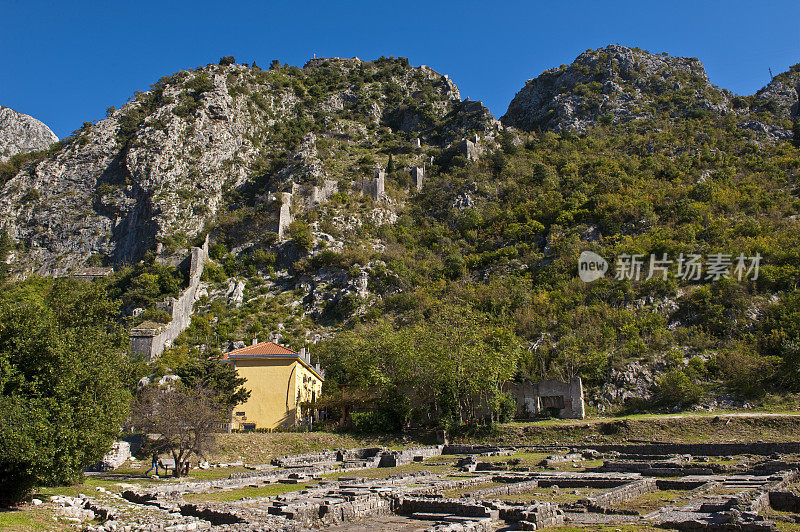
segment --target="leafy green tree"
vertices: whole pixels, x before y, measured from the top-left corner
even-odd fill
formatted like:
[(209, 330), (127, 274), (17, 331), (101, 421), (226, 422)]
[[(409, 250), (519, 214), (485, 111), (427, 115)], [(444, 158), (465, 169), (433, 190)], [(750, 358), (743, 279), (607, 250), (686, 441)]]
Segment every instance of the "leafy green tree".
[(218, 400), (228, 408), (233, 409), (236, 405), (246, 402), (252, 392), (243, 387), (246, 381), (244, 377), (239, 377), (233, 365), (214, 358), (206, 359), (193, 358), (175, 370), (175, 374), (181, 378), (181, 382), (190, 387), (196, 387), (200, 386), (215, 392), (219, 395)]
[(84, 282), (64, 279), (55, 280), (34, 278), (5, 288), (0, 294), (0, 420), (0, 496), (5, 504), (23, 498), (34, 486), (68, 484), (81, 481), (83, 469), (101, 458), (117, 435), (128, 411), (130, 396), (127, 390), (126, 371), (128, 367), (124, 353), (125, 338), (116, 321), (119, 305), (108, 298), (100, 286)]

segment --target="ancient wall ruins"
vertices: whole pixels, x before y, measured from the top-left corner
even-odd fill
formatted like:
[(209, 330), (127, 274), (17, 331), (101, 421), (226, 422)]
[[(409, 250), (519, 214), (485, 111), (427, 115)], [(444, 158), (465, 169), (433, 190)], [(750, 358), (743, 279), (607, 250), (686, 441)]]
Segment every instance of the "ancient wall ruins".
[(381, 199), (385, 197), (385, 170), (382, 168), (376, 168), (374, 171), (374, 178), (362, 178), (356, 182), (356, 188), (362, 193), (370, 196), (376, 200)]
[(208, 257), (208, 235), (201, 247), (193, 247), (191, 251), (189, 269), (189, 285), (178, 298), (169, 297), (157, 305), (158, 309), (168, 312), (171, 317), (170, 322), (160, 327), (136, 327), (130, 331), (130, 354), (143, 356), (148, 362), (154, 360), (160, 356), (167, 347), (189, 326), (198, 288), (204, 267)]
[(553, 414), (563, 418), (583, 419), (585, 415), (584, 397), (581, 378), (577, 377), (567, 382), (549, 379), (534, 383), (529, 382), (517, 383), (513, 382), (507, 383), (505, 388), (514, 398), (517, 404), (517, 415), (521, 417), (531, 417), (543, 414)]

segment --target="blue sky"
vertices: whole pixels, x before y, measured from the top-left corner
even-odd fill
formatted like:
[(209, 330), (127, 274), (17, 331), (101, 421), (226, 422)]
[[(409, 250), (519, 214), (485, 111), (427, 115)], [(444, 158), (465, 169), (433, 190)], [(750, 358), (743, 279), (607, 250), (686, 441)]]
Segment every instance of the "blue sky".
[(368, 1), (239, 2), (177, 1), (83, 1), (59, 2), (0, 0), (0, 104), (32, 115), (48, 124), (62, 138), (86, 121), (103, 118), (107, 106), (120, 106), (137, 90), (145, 90), (162, 75), (216, 61), (223, 55), (233, 54), (238, 61), (267, 66), (272, 59), (300, 66), (313, 55), (373, 59), (382, 55), (408, 57), (413, 65), (426, 64), (451, 77), (461, 89), (462, 97), (483, 101), (498, 118), (525, 81), (546, 69), (570, 62), (584, 50), (614, 43), (701, 58), (714, 84), (741, 94), (751, 94), (768, 82), (770, 66), (775, 75), (800, 61), (800, 1), (749, 2), (737, 1), (614, 2), (610, 1), (538, 2), (533, 0), (504, 2)]

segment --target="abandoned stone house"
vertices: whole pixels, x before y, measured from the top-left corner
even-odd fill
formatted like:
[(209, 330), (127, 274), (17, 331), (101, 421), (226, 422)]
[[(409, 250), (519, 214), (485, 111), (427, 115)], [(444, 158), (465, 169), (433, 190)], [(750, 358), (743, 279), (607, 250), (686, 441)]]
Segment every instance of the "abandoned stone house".
[(313, 403), (320, 397), (324, 374), (319, 365), (312, 365), (310, 355), (304, 348), (298, 352), (271, 341), (259, 343), (255, 341), (252, 345), (231, 351), (224, 355), (223, 361), (233, 365), (239, 376), (246, 379), (244, 387), (250, 391), (251, 395), (248, 401), (234, 410), (231, 421), (231, 429), (237, 430), (274, 429), (280, 427), (288, 427), (306, 424), (318, 418), (318, 412), (304, 409), (303, 403)]
[(581, 377), (576, 377), (567, 382), (549, 379), (537, 383), (527, 382), (510, 382), (505, 385), (505, 391), (511, 394), (517, 405), (517, 418), (529, 418), (541, 415), (553, 415), (560, 418), (585, 419), (584, 397)]

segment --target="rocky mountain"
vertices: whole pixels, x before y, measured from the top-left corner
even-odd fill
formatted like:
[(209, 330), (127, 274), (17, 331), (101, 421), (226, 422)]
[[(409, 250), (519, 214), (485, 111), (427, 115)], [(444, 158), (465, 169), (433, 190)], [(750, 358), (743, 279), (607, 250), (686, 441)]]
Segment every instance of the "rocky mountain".
[(344, 188), (372, 172), (372, 166), (387, 162), (369, 150), (392, 135), (421, 138), (420, 148), (407, 159), (423, 164), (427, 146), (443, 146), (465, 137), (465, 131), (489, 129), (494, 121), (485, 109), (476, 115), (460, 104), (459, 92), (451, 80), (427, 67), (411, 68), (406, 61), (388, 59), (368, 62), (355, 59), (312, 60), (303, 68), (275, 66), (269, 70), (243, 65), (212, 65), (162, 78), (147, 92), (138, 93), (121, 109), (110, 109), (106, 119), (87, 125), (55, 152), (38, 157), (5, 182), (0, 195), (0, 221), (25, 250), (15, 255), (21, 270), (56, 274), (94, 260), (111, 264), (137, 260), (158, 243), (184, 245), (199, 234), (226, 202), (268, 202), (271, 192), (290, 191), (293, 184), (323, 184), (326, 179), (342, 182)]
[(797, 119), (798, 72), (796, 67), (774, 79), (754, 97), (738, 97), (713, 85), (709, 80), (702, 64), (697, 58), (672, 57), (667, 54), (652, 54), (637, 48), (610, 45), (602, 49), (585, 51), (571, 64), (548, 70), (528, 81), (511, 102), (506, 113), (501, 119), (504, 124), (531, 131), (543, 130), (581, 132), (600, 123), (607, 124), (667, 116), (672, 118), (699, 116), (706, 114), (721, 116), (733, 114), (742, 122), (740, 127), (761, 132), (773, 139), (789, 139), (790, 123), (775, 124), (773, 120), (759, 118), (758, 113), (766, 110), (779, 119)]
[[(698, 403), (706, 389), (746, 395), (769, 389), (800, 388), (800, 327), (798, 199), (797, 66), (754, 95), (740, 97), (712, 85), (698, 59), (672, 57), (614, 45), (582, 54), (571, 65), (549, 70), (524, 85), (499, 123), (480, 102), (464, 99), (449, 77), (402, 59), (314, 59), (300, 69), (275, 62), (268, 69), (226, 62), (168, 75), (121, 107), (49, 149), (0, 163), (0, 256), (17, 279), (33, 273), (60, 275), (89, 264), (116, 268), (103, 282), (131, 325), (166, 323), (164, 298), (181, 294), (187, 278), (177, 267), (207, 235), (209, 261), (190, 289), (196, 296), (193, 319), (164, 355), (171, 360), (225, 350), (256, 338), (277, 338), (294, 347), (316, 343), (331, 381), (398, 391), (429, 386), (428, 376), (386, 369), (432, 367), (450, 360), (444, 352), (417, 365), (429, 351), (420, 338), (451, 345), (449, 322), (498, 359), (476, 361), (475, 372), (498, 367), (520, 378), (581, 376), (597, 394), (592, 405), (690, 398)], [(673, 260), (671, 275), (634, 280), (609, 274), (587, 285), (576, 276), (578, 258), (586, 249), (606, 259), (610, 270), (621, 257), (651, 256)], [(758, 278), (677, 278), (677, 257), (760, 257)]]
[(14, 154), (43, 150), (58, 141), (58, 137), (42, 122), (30, 116), (18, 112), (8, 107), (0, 106), (0, 162), (8, 161)]
[(756, 109), (771, 113), (782, 119), (797, 120), (800, 116), (800, 108), (798, 104), (798, 95), (800, 95), (800, 63), (791, 67), (789, 71), (780, 74), (774, 77), (767, 86), (757, 92), (752, 106)]

